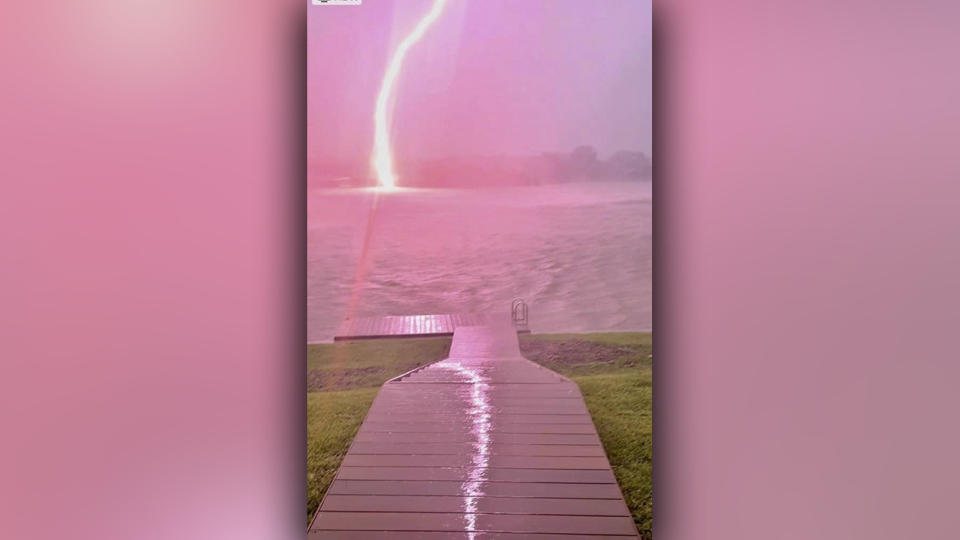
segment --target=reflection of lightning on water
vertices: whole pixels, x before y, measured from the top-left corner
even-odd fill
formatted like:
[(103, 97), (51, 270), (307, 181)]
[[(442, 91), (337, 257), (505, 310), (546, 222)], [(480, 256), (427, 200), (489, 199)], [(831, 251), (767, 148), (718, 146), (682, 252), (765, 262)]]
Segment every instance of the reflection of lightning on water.
[(394, 172), (389, 137), (388, 126), (387, 109), (390, 97), (407, 51), (420, 40), (428, 28), (440, 15), (447, 0), (435, 0), (431, 8), (419, 22), (412, 32), (400, 43), (389, 63), (377, 98), (374, 117), (375, 127), (375, 133), (373, 161), (380, 187), (387, 189), (396, 188), (396, 176)]

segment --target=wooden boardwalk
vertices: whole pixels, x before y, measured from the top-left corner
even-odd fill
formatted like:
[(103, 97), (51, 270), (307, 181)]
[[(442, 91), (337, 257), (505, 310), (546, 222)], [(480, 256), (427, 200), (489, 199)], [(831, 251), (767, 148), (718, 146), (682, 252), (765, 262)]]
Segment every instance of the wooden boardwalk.
[[(509, 314), (489, 313), (457, 313), (450, 314), (399, 315), (395, 316), (365, 317), (345, 320), (338, 329), (333, 341), (385, 338), (443, 336), (452, 336), (456, 328), (462, 326), (477, 326), (502, 323), (509, 320)], [(527, 331), (527, 328), (519, 328), (521, 332)]]
[(388, 381), (379, 392), (309, 528), (308, 539), (484, 540), (611, 539), (637, 538), (637, 532), (576, 384), (520, 356), (516, 331), (506, 325), (456, 327), (449, 358)]

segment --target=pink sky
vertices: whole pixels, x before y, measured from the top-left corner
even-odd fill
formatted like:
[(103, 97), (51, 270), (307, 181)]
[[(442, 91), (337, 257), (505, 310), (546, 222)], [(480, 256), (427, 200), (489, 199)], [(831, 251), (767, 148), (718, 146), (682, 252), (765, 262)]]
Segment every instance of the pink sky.
[[(593, 3), (576, 0), (450, 0), (442, 16), (408, 55), (397, 85), (393, 116), (393, 146), (398, 159), (497, 154), (528, 154), (546, 151), (568, 151), (580, 144), (594, 145), (603, 157), (622, 148), (651, 153), (651, 11), (650, 0), (609, 0)], [(390, 52), (430, 7), (430, 0), (367, 0), (360, 6), (309, 6), (308, 61), (309, 156), (315, 160), (368, 158), (373, 140), (372, 108)]]

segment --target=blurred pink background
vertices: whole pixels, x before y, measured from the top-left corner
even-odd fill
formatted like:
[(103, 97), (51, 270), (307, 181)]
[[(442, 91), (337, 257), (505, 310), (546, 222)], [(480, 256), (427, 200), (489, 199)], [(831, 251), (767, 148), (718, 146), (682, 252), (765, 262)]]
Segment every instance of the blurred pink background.
[(303, 3), (163, 2), (96, 0), (82, 3), (31, 3), (6, 6), (0, 25), (0, 68), (4, 85), (0, 102), (0, 258), (0, 427), (0, 537), (7, 539), (258, 539), (302, 535), (304, 489), (304, 393), (290, 388), (302, 381), (303, 289), (302, 131), (294, 129), (294, 113), (302, 123), (304, 25)]
[[(303, 534), (303, 173), (305, 16), (303, 3), (141, 2), (102, 0), (75, 4), (8, 5), (0, 25), (0, 65), (4, 86), (0, 107), (0, 232), (3, 248), (0, 269), (0, 427), (0, 523), (3, 538), (285, 538)], [(653, 7), (657, 156), (655, 310), (657, 330), (656, 539), (954, 538), (952, 509), (958, 479), (954, 336), (960, 303), (957, 200), (958, 86), (954, 56), (959, 8), (952, 2), (716, 2), (673, 0)]]

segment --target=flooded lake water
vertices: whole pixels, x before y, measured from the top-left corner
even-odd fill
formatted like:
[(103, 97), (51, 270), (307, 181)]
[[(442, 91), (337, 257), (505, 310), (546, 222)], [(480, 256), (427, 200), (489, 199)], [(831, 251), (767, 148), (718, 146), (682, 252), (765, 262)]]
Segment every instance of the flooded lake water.
[(596, 182), (475, 190), (413, 189), (381, 194), (369, 189), (311, 189), (308, 202), (308, 341), (330, 341), (344, 317), (494, 311), (508, 312), (511, 300), (520, 297), (529, 303), (530, 328), (535, 332), (561, 332), (645, 330), (652, 328), (652, 290), (651, 184), (647, 182)]

